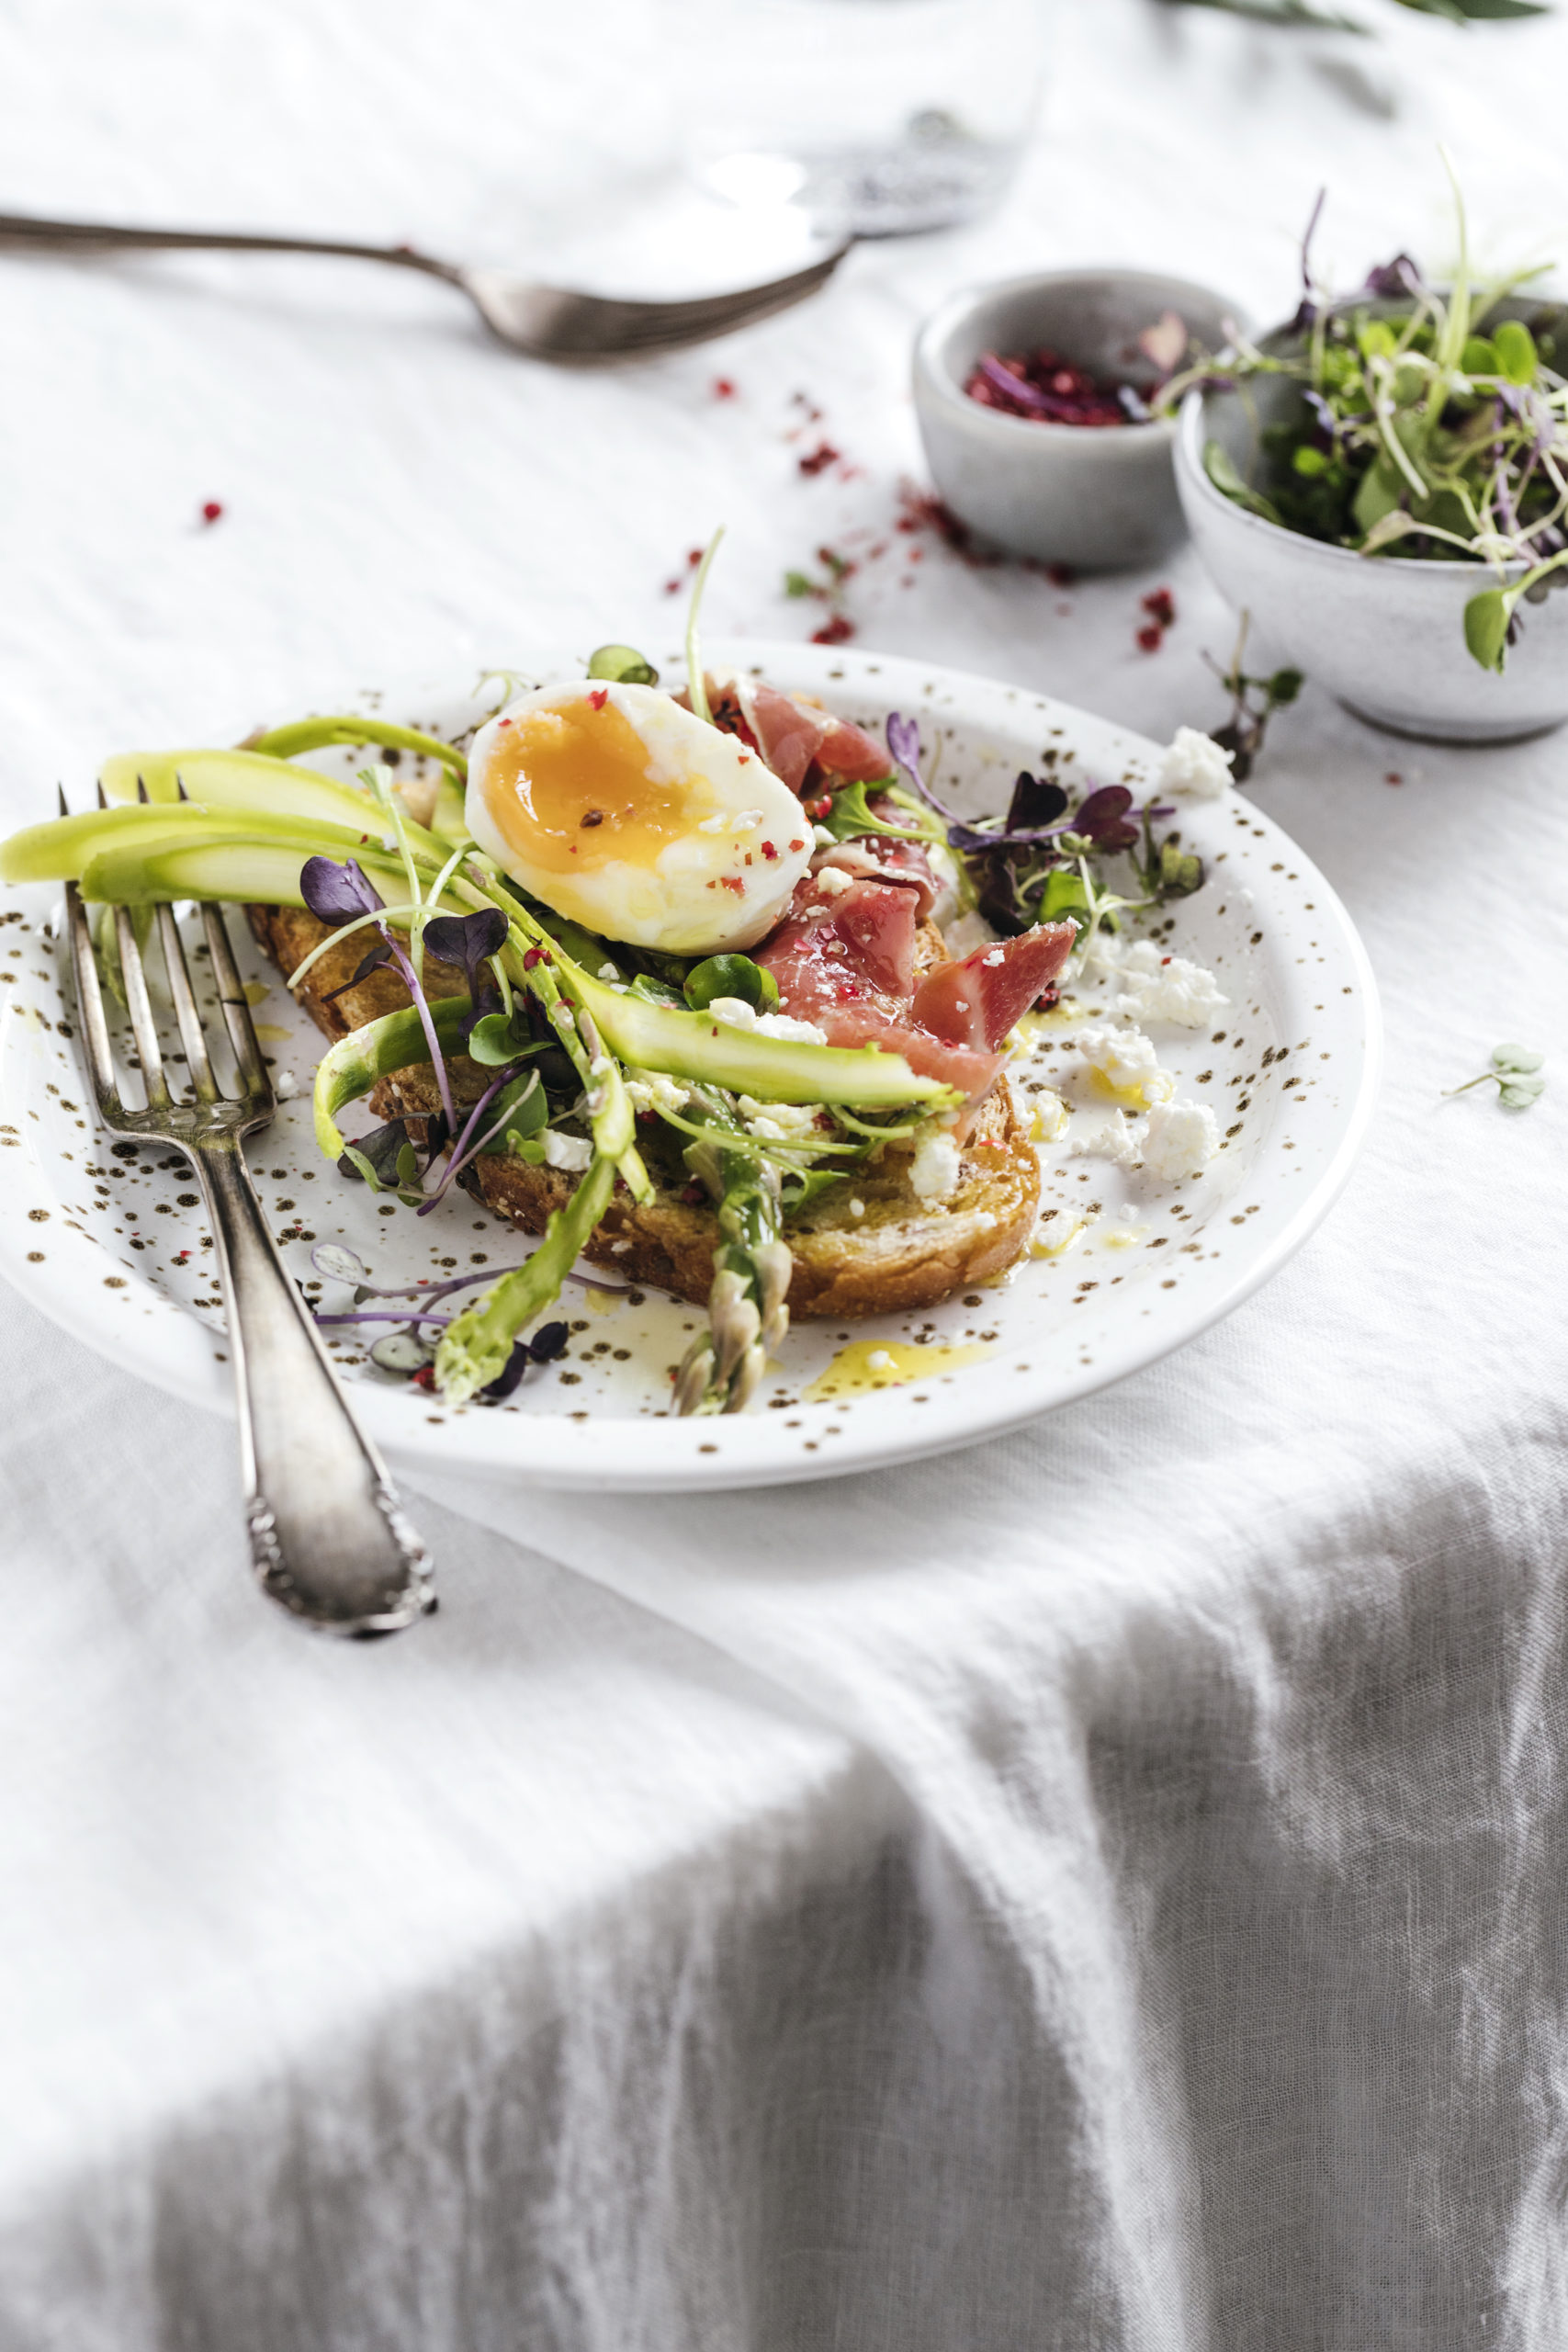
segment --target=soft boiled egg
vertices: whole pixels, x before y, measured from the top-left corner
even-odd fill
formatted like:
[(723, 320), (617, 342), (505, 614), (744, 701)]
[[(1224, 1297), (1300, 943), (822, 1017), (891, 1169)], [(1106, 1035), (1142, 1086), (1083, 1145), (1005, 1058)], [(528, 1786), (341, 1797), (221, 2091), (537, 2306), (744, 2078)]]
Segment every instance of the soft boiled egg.
[(582, 683), (540, 688), (515, 700), (478, 732), (469, 755), (466, 820), (472, 836), (509, 876), (552, 909), (611, 940), (676, 955), (703, 956), (751, 946), (776, 926), (811, 861), (813, 831), (797, 799), (746, 743), (699, 718), (664, 694), (643, 684)]

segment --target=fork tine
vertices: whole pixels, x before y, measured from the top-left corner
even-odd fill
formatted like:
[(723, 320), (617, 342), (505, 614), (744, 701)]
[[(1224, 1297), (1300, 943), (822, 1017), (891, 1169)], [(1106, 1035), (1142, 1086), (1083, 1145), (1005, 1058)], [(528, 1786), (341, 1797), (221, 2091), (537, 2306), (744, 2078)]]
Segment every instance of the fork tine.
[(107, 1117), (117, 1116), (120, 1109), (109, 1037), (86, 910), (74, 880), (66, 884), (67, 914), (76, 998), (90, 1079), (102, 1113)]
[(212, 902), (200, 902), (200, 910), (219, 997), (242, 1080), (249, 1091), (271, 1098), (271, 1084), (255, 1034), (252, 1013), (232, 955), (231, 945), (220, 906)]
[(219, 1098), (200, 1017), (173, 909), (169, 904), (158, 905), (157, 919), (167, 978), (189, 1072), (197, 1098), (209, 1103)]
[(130, 910), (118, 904), (114, 910), (116, 934), (131, 1026), (143, 1076), (149, 1111), (168, 1109), (172, 1099), (166, 1080), (140, 951)]

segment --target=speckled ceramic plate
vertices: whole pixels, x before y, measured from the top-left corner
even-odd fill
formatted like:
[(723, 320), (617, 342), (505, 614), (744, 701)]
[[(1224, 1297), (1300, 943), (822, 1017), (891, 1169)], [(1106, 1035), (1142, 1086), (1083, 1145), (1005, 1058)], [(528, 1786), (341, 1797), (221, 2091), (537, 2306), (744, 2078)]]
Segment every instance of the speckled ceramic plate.
[[(1337, 897), (1281, 831), (1241, 795), (1182, 805), (1183, 837), (1210, 862), (1208, 887), (1177, 907), (1162, 945), (1213, 970), (1229, 1002), (1201, 1031), (1150, 1026), (1180, 1093), (1214, 1108), (1224, 1142), (1205, 1174), (1177, 1184), (1068, 1148), (1093, 1123), (1087, 1102), (1058, 1145), (1043, 1147), (1044, 1248), (1002, 1280), (926, 1313), (860, 1324), (798, 1324), (752, 1412), (684, 1422), (668, 1418), (669, 1374), (700, 1317), (693, 1306), (655, 1293), (566, 1292), (570, 1350), (502, 1406), (448, 1410), (425, 1393), (371, 1367), (352, 1332), (333, 1342), (359, 1412), (389, 1457), (433, 1467), (473, 1464), (526, 1484), (639, 1490), (761, 1484), (821, 1476), (973, 1442), (1128, 1376), (1193, 1338), (1246, 1298), (1304, 1241), (1343, 1185), (1365, 1136), (1378, 1080), (1379, 1014), (1367, 957)], [(114, 1144), (96, 1128), (77, 1054), (64, 952), (52, 939), (51, 893), (0, 899), (0, 1269), (48, 1315), (128, 1369), (215, 1411), (232, 1411), (226, 1342), (196, 1189), (177, 1154)], [(940, 731), (944, 790), (976, 815), (1004, 803), (1015, 771), (1052, 758), (1064, 777), (1127, 782), (1142, 796), (1159, 755), (1154, 745), (1076, 709), (1000, 684), (871, 655), (752, 643), (715, 650), (878, 729), (890, 708), (919, 713), (928, 745)], [(459, 1193), (425, 1219), (341, 1180), (314, 1152), (307, 1101), (320, 1039), (231, 918), (265, 1053), (299, 1090), (249, 1153), (286, 1259), (326, 1306), (336, 1303), (311, 1272), (313, 1243), (346, 1242), (382, 1283), (512, 1264), (528, 1245)], [(494, 705), (489, 693), (408, 691), (353, 702), (456, 737)], [(1071, 1021), (1050, 1019), (1018, 1081), (1080, 1092)], [(860, 1387), (843, 1351), (870, 1342), (880, 1387)], [(545, 665), (538, 676), (581, 674), (581, 661)]]

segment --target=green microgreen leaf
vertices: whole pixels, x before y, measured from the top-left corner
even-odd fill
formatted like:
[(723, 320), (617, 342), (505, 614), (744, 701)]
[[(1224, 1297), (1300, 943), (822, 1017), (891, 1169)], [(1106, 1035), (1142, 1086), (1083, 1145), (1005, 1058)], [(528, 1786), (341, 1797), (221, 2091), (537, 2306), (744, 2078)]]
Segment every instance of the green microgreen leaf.
[(1495, 588), (1482, 592), (1468, 600), (1464, 609), (1463, 625), (1466, 645), (1473, 660), (1483, 667), (1500, 673), (1505, 670), (1507, 632), (1511, 616), (1510, 603), (1506, 592)]
[(1226, 497), (1261, 519), (1279, 525), (1282, 519), (1272, 502), (1251, 488), (1243, 479), (1228, 453), (1216, 439), (1206, 442), (1203, 453), (1204, 470), (1212, 484)]
[(716, 1000), (728, 998), (743, 1001), (761, 1013), (774, 1010), (779, 1002), (779, 990), (773, 973), (741, 953), (721, 954), (703, 960), (688, 974), (684, 985), (685, 1002), (694, 1010), (705, 1010)]
[(657, 685), (659, 679), (658, 670), (637, 650), (624, 644), (612, 643), (598, 647), (589, 659), (587, 674), (592, 679), (609, 682)]

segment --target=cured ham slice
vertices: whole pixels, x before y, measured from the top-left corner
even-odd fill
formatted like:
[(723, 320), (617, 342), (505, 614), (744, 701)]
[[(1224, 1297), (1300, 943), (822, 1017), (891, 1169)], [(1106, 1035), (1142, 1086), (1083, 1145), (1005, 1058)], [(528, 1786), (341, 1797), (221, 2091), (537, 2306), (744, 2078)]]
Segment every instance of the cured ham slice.
[(894, 767), (886, 747), (858, 726), (839, 718), (807, 699), (784, 693), (763, 682), (731, 673), (707, 676), (708, 701), (715, 724), (745, 739), (791, 790), (801, 795), (810, 782), (826, 790), (849, 782), (886, 780)]
[[(915, 890), (917, 920), (929, 916), (942, 891), (921, 844), (886, 835), (863, 835), (840, 843), (814, 861), (816, 872), (829, 866), (861, 878), (897, 883)], [(873, 813), (890, 822), (899, 822), (902, 813), (893, 802), (872, 799), (867, 804)]]
[(910, 1012), (918, 1023), (953, 1045), (984, 1052), (994, 1049), (1029, 1007), (1053, 983), (1066, 960), (1077, 933), (1070, 922), (1040, 926), (1023, 934), (978, 950), (961, 961), (943, 965), (930, 973), (915, 991)]
[(989, 1089), (1000, 1066), (1000, 1056), (944, 1038), (917, 1020), (912, 1010), (917, 893), (899, 885), (852, 878), (838, 888), (814, 876), (804, 880), (784, 922), (754, 956), (774, 975), (784, 1012), (819, 1026), (833, 1046), (854, 1047), (874, 1045), (903, 1056), (918, 1074), (936, 1079), (975, 1102)]

